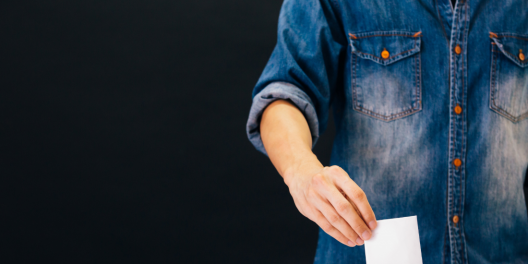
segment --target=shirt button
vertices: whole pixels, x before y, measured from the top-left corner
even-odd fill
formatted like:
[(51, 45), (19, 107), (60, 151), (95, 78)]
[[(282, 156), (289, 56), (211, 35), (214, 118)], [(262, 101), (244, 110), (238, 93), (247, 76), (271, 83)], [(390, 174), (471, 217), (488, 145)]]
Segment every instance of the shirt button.
[(454, 110), (456, 111), (454, 112), (458, 115), (462, 113), (462, 107), (459, 105), (457, 105)]
[(381, 53), (382, 58), (387, 59), (389, 56), (390, 55), (388, 51), (384, 48), (384, 49)]
[(457, 160), (456, 158), (453, 162), (456, 167), (458, 167), (462, 165), (462, 161), (461, 160), (457, 158)]
[(525, 56), (522, 52), (522, 49), (519, 50), (519, 55), (518, 56), (521, 61), (524, 61), (525, 60)]
[(455, 224), (459, 222), (459, 217), (456, 215), (455, 215), (452, 220)]
[(457, 44), (455, 48), (455, 52), (456, 54), (460, 54), (461, 52), (461, 48), (459, 44)]

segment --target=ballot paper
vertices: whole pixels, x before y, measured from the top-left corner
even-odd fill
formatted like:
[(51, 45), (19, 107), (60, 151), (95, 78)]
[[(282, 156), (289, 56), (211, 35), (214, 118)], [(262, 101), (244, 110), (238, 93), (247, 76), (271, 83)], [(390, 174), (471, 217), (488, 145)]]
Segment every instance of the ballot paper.
[(422, 264), (422, 260), (417, 218), (416, 216), (410, 216), (401, 218), (378, 220), (376, 229), (373, 230), (373, 234), (371, 239), (365, 241), (366, 264)]

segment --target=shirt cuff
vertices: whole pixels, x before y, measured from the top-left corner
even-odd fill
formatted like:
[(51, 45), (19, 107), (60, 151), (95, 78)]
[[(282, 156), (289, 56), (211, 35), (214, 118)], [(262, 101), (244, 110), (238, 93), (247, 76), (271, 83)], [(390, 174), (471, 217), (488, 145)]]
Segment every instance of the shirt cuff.
[(273, 82), (265, 87), (264, 89), (254, 96), (249, 116), (246, 127), (247, 135), (250, 141), (254, 146), (258, 150), (267, 156), (267, 154), (262, 142), (260, 131), (260, 123), (262, 114), (265, 108), (274, 101), (280, 99), (290, 100), (303, 114), (306, 119), (309, 126), (312, 138), (312, 149), (319, 137), (319, 123), (315, 108), (310, 98), (306, 93), (296, 86), (292, 84), (284, 82)]

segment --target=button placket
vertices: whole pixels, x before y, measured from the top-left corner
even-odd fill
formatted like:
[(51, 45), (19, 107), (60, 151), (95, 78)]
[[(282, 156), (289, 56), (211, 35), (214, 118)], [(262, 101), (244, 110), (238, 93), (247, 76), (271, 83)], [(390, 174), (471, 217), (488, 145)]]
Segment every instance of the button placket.
[(467, 263), (467, 258), (464, 230), (462, 220), (464, 211), (465, 169), (465, 163), (467, 130), (466, 115), (462, 107), (466, 104), (467, 68), (467, 41), (469, 13), (469, 5), (467, 1), (461, 2), (457, 4), (456, 12), (453, 17), (453, 21), (451, 35), (450, 71), (451, 75), (450, 84), (450, 112), (449, 160), (448, 199), (448, 225), (451, 256), (451, 264)]

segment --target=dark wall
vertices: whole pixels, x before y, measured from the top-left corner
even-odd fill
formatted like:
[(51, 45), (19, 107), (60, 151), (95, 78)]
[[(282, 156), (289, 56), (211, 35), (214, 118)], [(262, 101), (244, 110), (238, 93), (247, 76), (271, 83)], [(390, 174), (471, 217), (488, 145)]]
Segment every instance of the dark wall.
[[(318, 227), (297, 212), (287, 188), (267, 158), (255, 150), (246, 138), (245, 125), (251, 103), (251, 92), (274, 47), (281, 0), (253, 1), (229, 0), (163, 1), (159, 0), (141, 1), (9, 1), (0, 8), (3, 53), (0, 104), (1, 214), (2, 222), (0, 262), (5, 263), (312, 263), (315, 251)], [(320, 142), (317, 151), (328, 162), (332, 133), (332, 127)]]
[[(251, 103), (251, 92), (274, 47), (281, 0), (253, 1), (231, 0), (151, 1), (62, 1), (5, 1), (0, 8), (2, 55), (2, 69), (0, 104), (0, 203), (1, 229), (0, 263), (312, 263), (317, 237), (317, 226), (297, 212), (287, 188), (267, 158), (255, 150), (246, 138), (245, 125)], [(332, 124), (316, 147), (316, 152), (327, 165), (334, 130)]]

